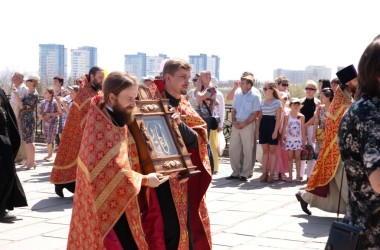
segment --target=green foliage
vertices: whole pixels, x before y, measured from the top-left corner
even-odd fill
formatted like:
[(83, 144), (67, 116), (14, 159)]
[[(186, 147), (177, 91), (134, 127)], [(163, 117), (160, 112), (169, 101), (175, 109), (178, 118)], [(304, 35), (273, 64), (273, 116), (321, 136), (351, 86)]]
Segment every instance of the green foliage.
[(289, 89), (291, 96), (292, 97), (296, 97), (301, 98), (305, 97), (305, 92), (304, 87), (305, 89), (305, 84), (291, 84), (289, 88)]

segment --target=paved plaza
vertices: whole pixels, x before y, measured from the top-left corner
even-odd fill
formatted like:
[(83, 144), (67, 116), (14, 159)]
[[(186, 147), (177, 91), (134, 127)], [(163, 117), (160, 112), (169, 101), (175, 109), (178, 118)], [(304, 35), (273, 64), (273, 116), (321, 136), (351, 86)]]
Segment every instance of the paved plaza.
[[(258, 179), (261, 171), (260, 164), (256, 165), (253, 177), (244, 183), (237, 180), (226, 180), (225, 177), (230, 175), (229, 158), (220, 158), (220, 164), (219, 173), (213, 176), (212, 184), (207, 193), (207, 202), (211, 223), (213, 248), (218, 250), (231, 249), (235, 250), (252, 249), (324, 249), (330, 226), (336, 215), (331, 213), (327, 213), (315, 208), (311, 208), (313, 215), (309, 216), (303, 213), (294, 195), (298, 191), (304, 189), (305, 183), (288, 183), (281, 181), (270, 184), (260, 183)], [(36, 143), (36, 159), (39, 166), (34, 170), (23, 171), (17, 167), (18, 174), (25, 190), (29, 206), (22, 208), (17, 208), (12, 212), (17, 215), (19, 220), (13, 223), (0, 223), (0, 249), (37, 249), (41, 250), (66, 249), (73, 198), (71, 193), (64, 191), (67, 198), (59, 198), (54, 192), (54, 186), (49, 181), (52, 162), (45, 162), (41, 159), (46, 156), (46, 148), (44, 144)]]

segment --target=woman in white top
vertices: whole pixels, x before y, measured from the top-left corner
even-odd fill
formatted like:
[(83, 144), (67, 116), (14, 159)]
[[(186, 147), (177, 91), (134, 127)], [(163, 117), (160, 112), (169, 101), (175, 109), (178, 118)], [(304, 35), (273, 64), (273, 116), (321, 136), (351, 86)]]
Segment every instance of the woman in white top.
[[(274, 171), (277, 159), (276, 151), (276, 147), (278, 144), (278, 134), (280, 125), (282, 106), (280, 94), (277, 88), (276, 83), (272, 82), (267, 82), (263, 88), (265, 95), (265, 99), (261, 101), (261, 110), (258, 123), (259, 128), (258, 133), (259, 142), (262, 146), (263, 153), (262, 160), (263, 172), (260, 178), (260, 182), (273, 182), (274, 176)], [(268, 162), (270, 158), (270, 167)]]

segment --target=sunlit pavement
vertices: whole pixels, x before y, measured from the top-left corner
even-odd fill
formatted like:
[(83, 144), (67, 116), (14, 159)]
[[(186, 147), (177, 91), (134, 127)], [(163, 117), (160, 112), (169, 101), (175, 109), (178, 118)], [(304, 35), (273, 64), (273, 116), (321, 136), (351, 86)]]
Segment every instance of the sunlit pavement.
[[(258, 178), (261, 173), (260, 163), (256, 165), (253, 177), (246, 182), (225, 179), (231, 172), (228, 158), (221, 158), (219, 171), (213, 178), (212, 184), (207, 193), (207, 202), (211, 223), (213, 249), (316, 249), (324, 249), (330, 226), (336, 214), (327, 213), (315, 208), (311, 208), (313, 215), (309, 216), (303, 213), (295, 197), (295, 193), (305, 188), (305, 183), (287, 183), (283, 181), (279, 181), (269, 184), (259, 182)], [(39, 166), (34, 170), (23, 171), (17, 166), (17, 170), (27, 196), (29, 207), (17, 208), (12, 212), (19, 218), (13, 223), (0, 223), (0, 249), (66, 249), (73, 197), (71, 193), (64, 191), (66, 198), (59, 198), (54, 192), (54, 186), (49, 181), (52, 162), (46, 162), (42, 159), (46, 156), (46, 147), (42, 144), (36, 143), (36, 159)]]

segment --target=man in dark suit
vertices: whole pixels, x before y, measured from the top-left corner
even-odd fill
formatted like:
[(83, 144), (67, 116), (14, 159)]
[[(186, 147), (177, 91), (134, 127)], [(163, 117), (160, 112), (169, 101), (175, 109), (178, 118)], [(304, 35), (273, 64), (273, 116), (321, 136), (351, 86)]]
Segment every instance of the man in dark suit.
[(14, 209), (14, 207), (18, 207), (27, 206), (27, 203), (24, 191), (17, 175), (14, 162), (20, 145), (20, 136), (18, 130), (16, 118), (5, 93), (0, 87), (0, 164), (0, 222), (10, 222), (15, 220), (17, 218), (8, 211)]

